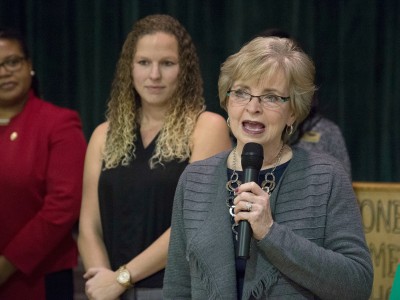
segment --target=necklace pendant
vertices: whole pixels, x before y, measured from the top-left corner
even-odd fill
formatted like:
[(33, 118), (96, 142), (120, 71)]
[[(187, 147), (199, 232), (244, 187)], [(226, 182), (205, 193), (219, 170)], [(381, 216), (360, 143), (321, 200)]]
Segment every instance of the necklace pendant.
[(233, 205), (232, 205), (229, 210), (230, 215), (234, 218), (235, 216), (234, 210), (235, 206)]
[(242, 184), (240, 180), (229, 180), (226, 184), (226, 188), (228, 191), (233, 193), (235, 189), (241, 185)]
[(272, 192), (274, 189), (276, 184), (275, 179), (275, 175), (271, 172), (265, 174), (265, 179), (262, 183), (262, 189), (266, 191), (268, 193)]
[(234, 233), (236, 241), (238, 241), (238, 233), (236, 229), (236, 227), (239, 225), (234, 223), (231, 228), (233, 233)]
[(234, 195), (229, 195), (226, 201), (227, 206), (230, 208), (233, 206), (234, 198), (235, 198)]

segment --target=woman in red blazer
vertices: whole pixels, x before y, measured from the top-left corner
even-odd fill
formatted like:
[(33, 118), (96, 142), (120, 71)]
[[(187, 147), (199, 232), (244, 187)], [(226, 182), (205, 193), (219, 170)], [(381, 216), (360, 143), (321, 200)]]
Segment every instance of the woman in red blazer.
[(61, 108), (39, 99), (32, 88), (32, 80), (34, 73), (25, 42), (17, 32), (0, 29), (0, 251), (0, 299), (73, 299), (73, 279), (72, 268), (77, 264), (77, 248), (72, 235), (72, 229), (78, 218), (81, 199), (83, 164), (86, 148), (86, 144), (78, 114), (72, 110)]

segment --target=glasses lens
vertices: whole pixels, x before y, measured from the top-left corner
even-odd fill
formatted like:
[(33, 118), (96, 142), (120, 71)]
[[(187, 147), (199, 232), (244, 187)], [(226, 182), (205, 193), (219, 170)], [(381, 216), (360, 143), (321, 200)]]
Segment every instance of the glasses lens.
[(4, 64), (2, 64), (6, 69), (7, 71), (12, 72), (18, 71), (21, 67), (22, 65), (22, 61), (25, 59), (21, 57), (14, 57), (16, 58), (12, 58), (2, 63)]
[(264, 107), (269, 108), (275, 108), (279, 106), (277, 103), (278, 103), (278, 97), (275, 95), (272, 94), (269, 94), (261, 96), (261, 101)]
[(230, 92), (230, 95), (234, 103), (239, 104), (237, 105), (242, 105), (246, 104), (251, 96), (248, 94), (240, 90), (235, 90)]

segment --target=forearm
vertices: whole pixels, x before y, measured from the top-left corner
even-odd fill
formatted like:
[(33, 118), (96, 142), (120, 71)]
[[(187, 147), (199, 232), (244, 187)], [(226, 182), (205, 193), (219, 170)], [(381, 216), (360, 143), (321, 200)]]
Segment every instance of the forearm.
[[(85, 287), (86, 294), (91, 299), (98, 299), (99, 296), (102, 299), (115, 299), (127, 289), (116, 281), (118, 272), (111, 270), (105, 253), (104, 244), (100, 240), (88, 239), (83, 235), (78, 239), (78, 243), (86, 270), (84, 277), (87, 281)], [(170, 231), (169, 229), (143, 252), (131, 260), (126, 266), (131, 276), (131, 282), (135, 283), (164, 268), (166, 263)], [(84, 247), (91, 245), (91, 247)]]
[(128, 262), (126, 266), (129, 271), (131, 275), (131, 281), (134, 283), (139, 281), (165, 268), (167, 259), (168, 247), (170, 236), (170, 227), (154, 242), (146, 249), (138, 255)]
[(98, 236), (94, 236), (80, 232), (78, 239), (78, 246), (80, 254), (85, 270), (95, 267), (104, 267), (108, 269), (111, 269), (106, 249), (102, 238)]

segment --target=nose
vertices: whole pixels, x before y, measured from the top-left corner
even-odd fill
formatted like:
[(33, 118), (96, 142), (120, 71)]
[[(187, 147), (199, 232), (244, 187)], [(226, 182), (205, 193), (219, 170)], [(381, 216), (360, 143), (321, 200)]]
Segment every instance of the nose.
[[(246, 110), (250, 112), (251, 113), (257, 113), (262, 111), (262, 107), (261, 100), (259, 96), (251, 96), (251, 98), (247, 104), (246, 105)], [(252, 102), (253, 98), (255, 98), (254, 101), (253, 100)]]
[(150, 78), (153, 79), (157, 79), (161, 77), (161, 74), (159, 65), (156, 63), (155, 62), (152, 66), (150, 73)]

